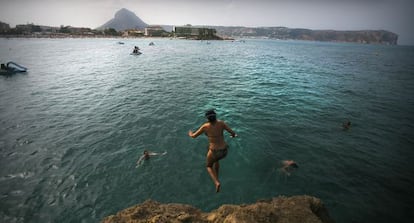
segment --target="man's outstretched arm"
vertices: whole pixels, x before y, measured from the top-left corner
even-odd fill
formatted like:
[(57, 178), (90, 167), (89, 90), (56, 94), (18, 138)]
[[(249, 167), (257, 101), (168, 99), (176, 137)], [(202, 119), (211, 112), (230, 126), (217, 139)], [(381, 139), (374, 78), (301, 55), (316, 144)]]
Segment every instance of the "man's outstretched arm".
[(204, 128), (205, 128), (203, 124), (196, 132), (191, 132), (193, 131), (189, 130), (188, 135), (193, 138), (195, 138), (202, 134), (204, 132)]
[(224, 122), (223, 121), (224, 125), (224, 129), (231, 134), (231, 137), (235, 137), (238, 135)]

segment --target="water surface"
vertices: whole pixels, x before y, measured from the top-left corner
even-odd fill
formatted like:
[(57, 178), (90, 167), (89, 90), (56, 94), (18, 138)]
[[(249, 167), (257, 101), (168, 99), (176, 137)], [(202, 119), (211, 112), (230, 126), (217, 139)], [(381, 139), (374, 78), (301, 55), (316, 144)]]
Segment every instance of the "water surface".
[[(239, 204), (282, 195), (312, 195), (322, 199), (334, 219), (339, 223), (360, 222), (407, 222), (414, 217), (410, 211), (414, 202), (414, 169), (412, 164), (414, 139), (414, 48), (410, 47), (270, 40), (247, 40), (243, 42), (212, 41), (208, 42), (159, 39), (129, 39), (121, 46), (116, 39), (0, 39), (0, 62), (14, 61), (29, 68), (29, 73), (0, 77), (0, 218), (2, 222), (97, 222), (106, 216), (147, 199), (163, 202), (188, 203), (207, 212), (224, 204)], [(224, 119), (240, 136), (234, 139), (226, 135), (230, 148), (227, 158), (221, 162), (220, 176), (222, 191), (216, 195), (214, 186), (205, 169), (206, 136), (192, 139), (187, 136), (188, 129), (196, 129), (204, 122), (203, 113), (210, 108), (216, 108), (219, 119)], [(287, 177), (278, 171), (279, 161), (291, 158), (299, 163), (299, 169)], [(136, 169), (135, 163), (145, 149), (157, 152), (168, 151), (167, 155), (152, 158)], [(142, 49), (143, 54), (138, 56), (129, 55), (135, 45)], [(353, 123), (348, 131), (342, 131), (341, 124), (348, 119)], [(147, 46), (152, 40), (156, 46)]]

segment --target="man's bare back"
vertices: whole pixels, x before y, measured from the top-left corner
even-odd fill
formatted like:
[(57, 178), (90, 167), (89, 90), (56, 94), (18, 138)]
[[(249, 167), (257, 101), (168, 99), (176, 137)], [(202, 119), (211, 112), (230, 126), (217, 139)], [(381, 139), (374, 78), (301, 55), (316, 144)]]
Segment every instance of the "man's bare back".
[(214, 150), (224, 149), (226, 147), (226, 143), (225, 143), (223, 134), (223, 130), (226, 129), (226, 124), (222, 121), (219, 120), (214, 123), (209, 123), (209, 122), (204, 124), (205, 132), (205, 133), (208, 137), (209, 145), (209, 149)]
[(206, 164), (207, 170), (211, 177), (214, 183), (216, 188), (216, 192), (220, 192), (220, 183), (218, 179), (219, 165), (219, 160), (223, 159), (227, 154), (228, 147), (224, 139), (223, 130), (225, 130), (231, 134), (231, 137), (236, 137), (236, 133), (232, 129), (228, 127), (224, 121), (218, 120), (216, 118), (216, 114), (213, 109), (206, 112), (206, 117), (208, 120), (208, 122), (203, 124), (198, 130), (194, 132), (189, 129), (188, 135), (193, 138), (195, 138), (204, 133), (207, 135), (209, 143), (209, 148), (207, 154)]

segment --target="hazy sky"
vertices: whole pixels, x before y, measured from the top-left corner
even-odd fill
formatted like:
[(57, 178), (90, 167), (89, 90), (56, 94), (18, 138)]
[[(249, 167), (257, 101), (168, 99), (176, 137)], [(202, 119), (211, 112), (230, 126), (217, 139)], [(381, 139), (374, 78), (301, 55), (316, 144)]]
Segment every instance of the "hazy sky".
[(294, 28), (349, 30), (374, 29), (382, 29), (394, 32), (399, 35), (399, 44), (407, 44), (414, 45), (414, 0), (0, 0), (0, 21), (8, 23), (13, 27), (17, 24), (23, 24), (30, 23), (54, 26), (66, 25), (95, 28), (103, 24), (112, 18), (117, 10), (124, 8), (131, 10), (145, 22), (149, 24), (181, 25), (187, 24), (200, 25), (251, 26), (283, 26)]

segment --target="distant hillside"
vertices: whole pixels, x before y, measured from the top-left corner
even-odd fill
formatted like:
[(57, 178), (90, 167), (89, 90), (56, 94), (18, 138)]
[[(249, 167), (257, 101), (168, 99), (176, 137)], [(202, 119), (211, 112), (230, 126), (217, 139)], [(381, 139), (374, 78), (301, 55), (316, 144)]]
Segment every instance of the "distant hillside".
[(287, 40), (285, 39), (300, 40), (325, 41), (338, 42), (351, 42), (375, 44), (382, 44), (397, 45), (398, 34), (383, 30), (372, 30), (350, 31), (321, 30), (299, 29), (295, 29), (284, 27), (233, 27), (213, 26), (209, 28), (214, 28), (219, 36), (245, 38), (263, 38), (280, 39)]
[[(381, 30), (340, 31), (332, 30), (315, 30), (295, 28), (279, 27), (245, 27), (239, 26), (235, 27), (213, 26), (202, 26), (205, 28), (212, 28), (216, 30), (216, 34), (221, 37), (244, 38), (266, 38), (288, 40), (302, 40), (319, 41), (342, 42), (351, 42), (373, 44), (380, 44), (397, 45), (398, 35), (389, 31)], [(111, 28), (115, 29), (117, 31), (123, 31), (127, 29), (143, 29), (149, 26), (144, 22), (134, 13), (124, 8), (116, 12), (116, 13), (114, 18), (97, 28), (100, 30)], [(163, 29), (170, 31), (174, 27), (165, 25)]]
[(124, 8), (115, 13), (115, 17), (101, 26), (96, 29), (102, 30), (105, 29), (112, 28), (118, 31), (122, 31), (128, 29), (143, 29), (147, 27), (148, 25), (132, 12)]

